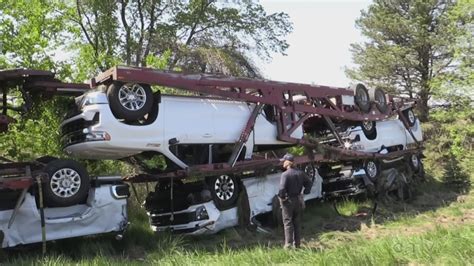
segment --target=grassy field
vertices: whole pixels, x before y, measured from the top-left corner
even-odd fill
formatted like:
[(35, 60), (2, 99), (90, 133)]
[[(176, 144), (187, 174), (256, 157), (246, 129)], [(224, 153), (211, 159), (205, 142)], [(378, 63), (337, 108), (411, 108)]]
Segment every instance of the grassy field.
[(271, 234), (259, 233), (242, 228), (232, 228), (211, 236), (189, 237), (165, 234), (156, 235), (149, 229), (146, 215), (134, 201), (130, 206), (131, 225), (123, 241), (116, 241), (112, 235), (72, 239), (48, 243), (48, 254), (42, 258), (39, 245), (28, 246), (5, 252), (2, 256), (2, 264), (29, 264), (38, 263), (50, 265), (76, 264), (80, 263), (93, 265), (122, 264), (161, 264), (186, 265), (195, 264), (216, 265), (229, 264), (233, 265), (278, 264), (361, 264), (366, 265), (419, 263), (424, 264), (467, 264), (474, 261), (474, 194), (469, 187), (452, 186), (432, 180), (421, 184), (415, 199), (410, 202), (390, 202), (380, 203), (374, 216), (369, 215), (373, 203), (349, 201), (337, 203), (337, 213), (330, 202), (313, 202), (309, 204), (304, 216), (303, 238), (303, 249), (289, 251), (282, 249), (282, 228), (273, 228)]

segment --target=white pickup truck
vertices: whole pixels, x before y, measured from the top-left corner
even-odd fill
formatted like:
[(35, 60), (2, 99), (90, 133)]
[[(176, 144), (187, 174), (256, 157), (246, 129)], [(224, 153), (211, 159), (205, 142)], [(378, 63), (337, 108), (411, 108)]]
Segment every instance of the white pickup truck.
[[(94, 180), (88, 194), (87, 201), (83, 203), (66, 207), (48, 207), (44, 208), (46, 241), (56, 240), (68, 238), (114, 232), (116, 235), (122, 235), (128, 224), (127, 205), (127, 199), (129, 196), (128, 186), (121, 182), (121, 177), (99, 177)], [(14, 247), (18, 245), (42, 242), (42, 233), (40, 213), (36, 198), (32, 193), (28, 192), (14, 215), (15, 204), (17, 197), (13, 197), (9, 199), (3, 198), (0, 208), (0, 230), (3, 234), (2, 248)], [(2, 197), (6, 197), (8, 193), (2, 193)]]
[[(226, 228), (236, 226), (239, 220), (238, 215), (242, 215), (250, 218), (250, 222), (254, 224), (256, 216), (273, 211), (274, 207), (272, 202), (279, 189), (281, 171), (264, 176), (252, 177), (242, 180), (242, 186), (245, 188), (247, 197), (243, 199), (248, 201), (248, 214), (238, 213), (236, 206), (225, 210), (219, 210), (210, 196), (210, 192), (207, 190), (206, 186), (199, 182), (193, 183), (180, 184), (175, 193), (174, 207), (173, 213), (170, 208), (171, 204), (169, 197), (169, 190), (163, 190), (151, 193), (147, 199), (146, 206), (150, 221), (150, 225), (154, 231), (161, 231), (170, 230), (177, 233), (184, 233), (194, 235), (215, 233)], [(303, 197), (307, 200), (322, 198), (322, 179), (316, 172), (311, 192)]]

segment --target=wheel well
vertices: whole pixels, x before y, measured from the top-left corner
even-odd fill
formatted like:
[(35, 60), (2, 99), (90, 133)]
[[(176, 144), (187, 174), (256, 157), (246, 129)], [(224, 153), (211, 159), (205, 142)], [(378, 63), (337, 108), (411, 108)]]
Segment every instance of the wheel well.
[(36, 161), (41, 162), (39, 163), (47, 164), (51, 162), (52, 161), (59, 159), (59, 158), (51, 156), (43, 156), (41, 157), (36, 159)]

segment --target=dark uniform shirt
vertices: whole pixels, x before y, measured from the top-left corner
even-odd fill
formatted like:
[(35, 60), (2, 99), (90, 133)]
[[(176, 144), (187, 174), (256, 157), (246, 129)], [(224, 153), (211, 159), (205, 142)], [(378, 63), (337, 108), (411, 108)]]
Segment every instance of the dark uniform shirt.
[(283, 171), (280, 182), (280, 187), (278, 195), (280, 198), (293, 197), (300, 195), (303, 188), (305, 187), (304, 194), (309, 194), (312, 186), (312, 182), (308, 176), (303, 171), (292, 168), (288, 168), (284, 173)]

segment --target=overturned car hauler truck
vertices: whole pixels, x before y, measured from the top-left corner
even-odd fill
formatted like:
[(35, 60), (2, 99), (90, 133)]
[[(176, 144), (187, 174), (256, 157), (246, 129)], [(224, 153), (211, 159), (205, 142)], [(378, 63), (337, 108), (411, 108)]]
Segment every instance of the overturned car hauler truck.
[[(288, 148), (301, 144), (306, 151), (295, 159), (296, 164), (315, 180), (312, 194), (308, 198), (353, 195), (363, 192), (366, 186), (373, 184), (382, 171), (398, 164), (406, 164), (421, 172), (421, 127), (413, 112), (414, 102), (388, 96), (380, 89), (367, 89), (362, 83), (348, 88), (340, 88), (201, 74), (187, 74), (121, 66), (109, 69), (91, 80), (92, 90), (77, 98), (74, 107), (61, 125), (63, 146), (66, 153), (79, 158), (96, 159), (119, 159), (133, 164), (141, 170), (140, 174), (125, 178), (130, 182), (158, 181), (157, 187), (147, 198), (146, 205), (153, 227), (158, 230), (168, 227), (196, 231), (212, 226), (216, 230), (220, 229), (219, 218), (226, 224), (235, 222), (235, 205), (242, 189), (247, 190), (250, 211), (256, 214), (267, 211), (280, 173), (278, 157)], [(182, 95), (162, 95), (155, 85), (184, 90)], [(262, 191), (252, 198), (252, 194), (258, 186)], [(197, 182), (187, 182), (190, 177)]]

